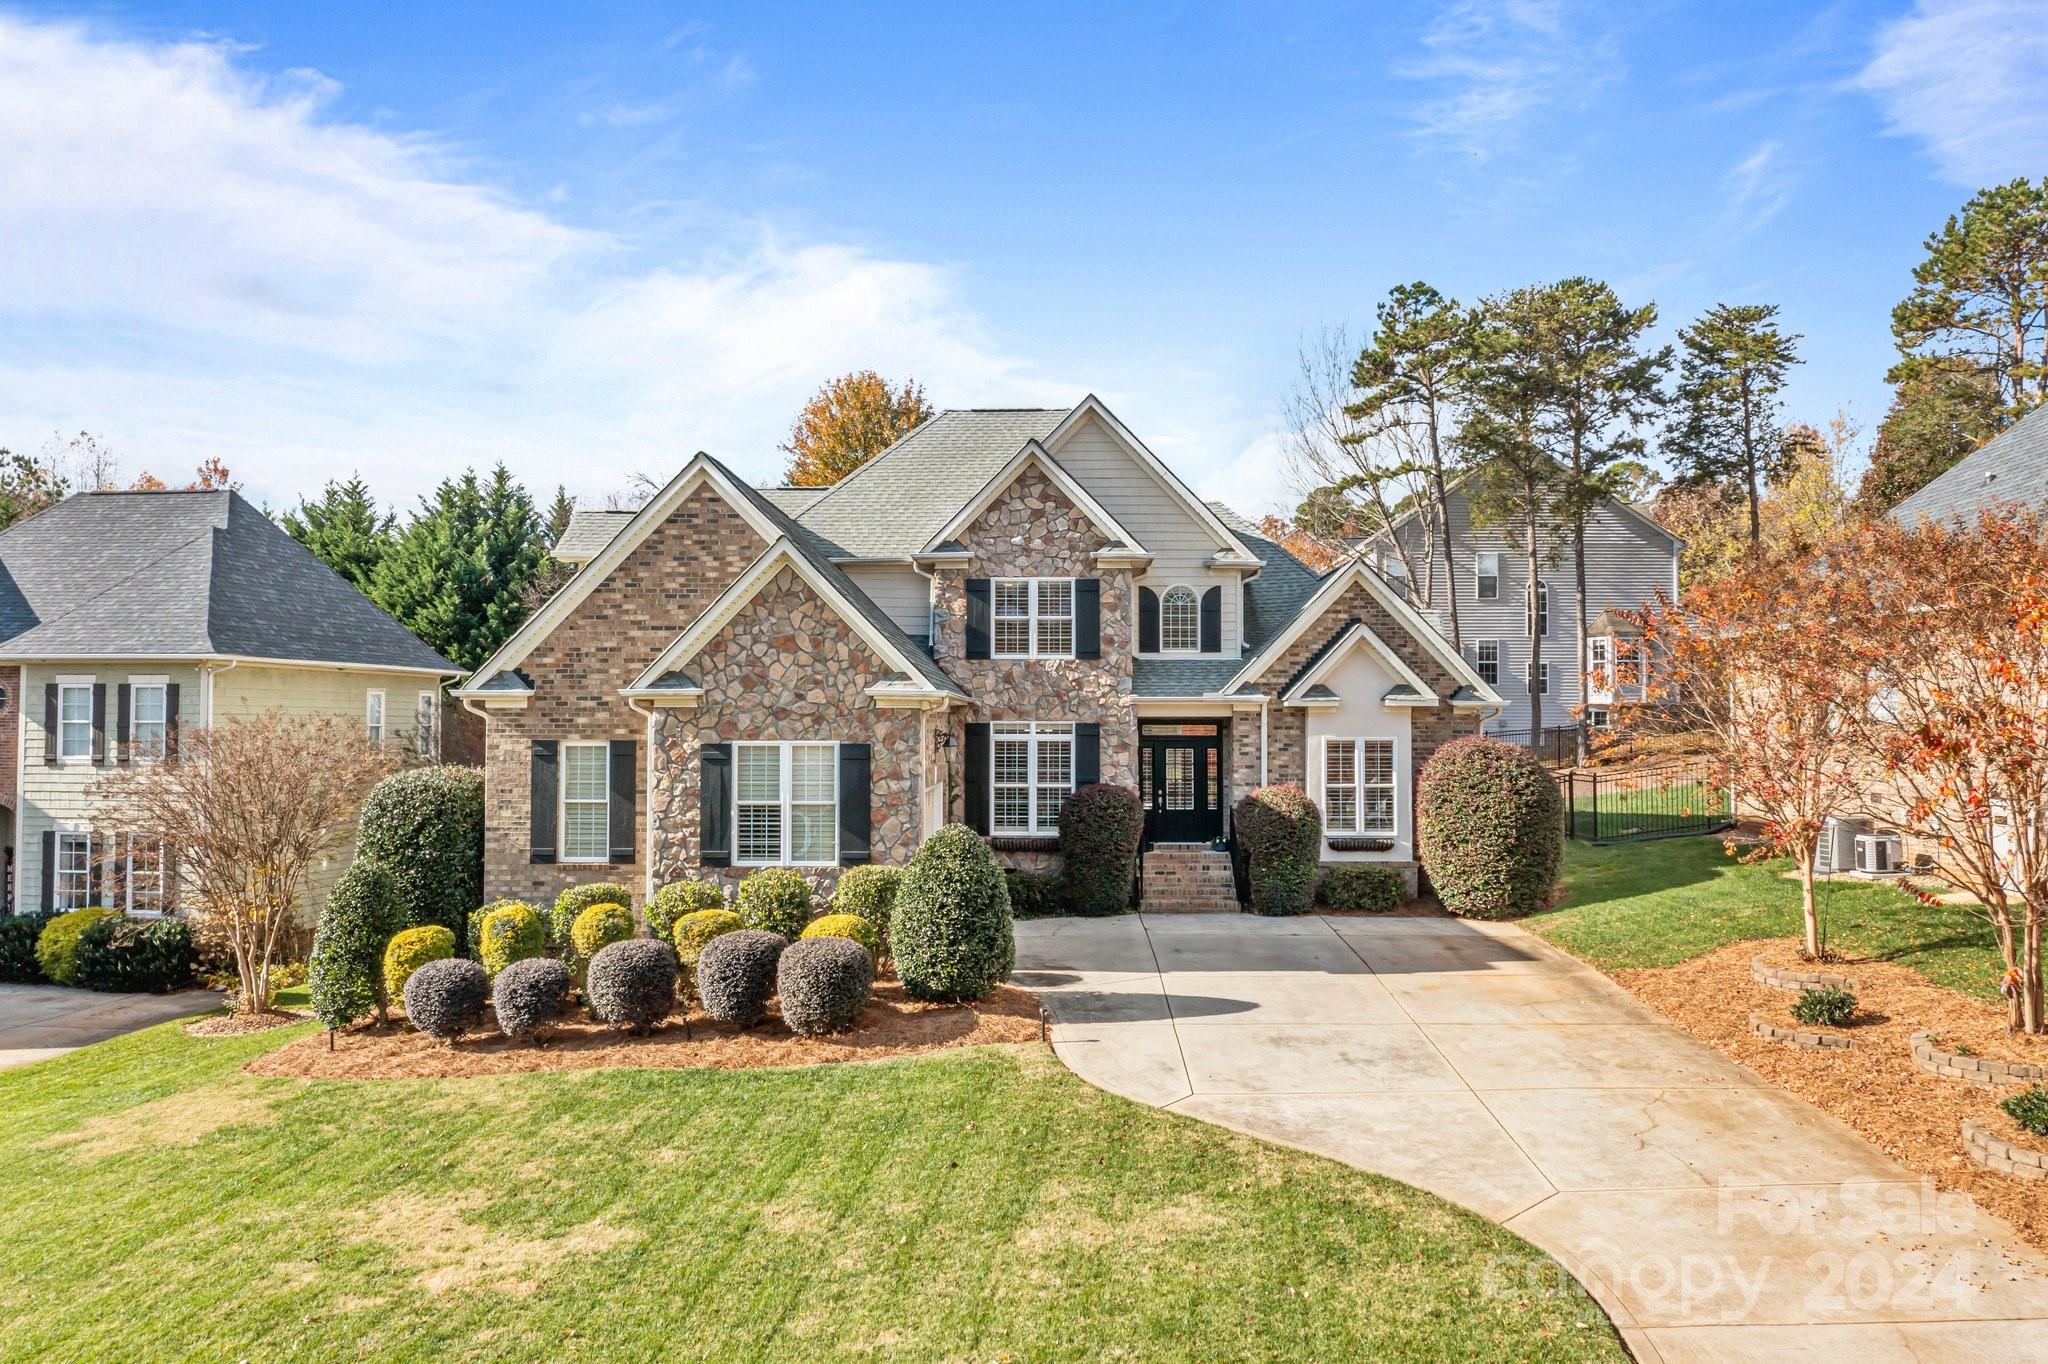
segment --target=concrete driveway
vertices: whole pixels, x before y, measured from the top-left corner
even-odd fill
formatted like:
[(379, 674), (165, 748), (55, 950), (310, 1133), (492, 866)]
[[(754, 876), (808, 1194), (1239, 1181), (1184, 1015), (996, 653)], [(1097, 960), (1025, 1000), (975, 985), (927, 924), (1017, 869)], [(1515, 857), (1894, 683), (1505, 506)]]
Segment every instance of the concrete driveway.
[[(1641, 1360), (1777, 1360), (1799, 1356), (1879, 1362), (2048, 1357), (2048, 1261), (1962, 1196), (1937, 1192), (1836, 1121), (1670, 1027), (1604, 977), (1514, 926), (1411, 917), (1269, 919), (1228, 914), (1026, 921), (1017, 925), (1018, 983), (1039, 992), (1052, 1018), (1055, 1052), (1084, 1079), (1130, 1098), (1344, 1161), (1422, 1187), (1504, 1224), (1554, 1257), (1585, 1284)], [(1542, 1261), (1496, 1266), (1498, 1290), (1524, 1296), (1556, 1272)]]
[(204, 1013), (219, 1007), (223, 996), (211, 990), (190, 990), (168, 995), (130, 994), (104, 994), (49, 985), (0, 984), (0, 1069), (23, 1065), (168, 1020)]

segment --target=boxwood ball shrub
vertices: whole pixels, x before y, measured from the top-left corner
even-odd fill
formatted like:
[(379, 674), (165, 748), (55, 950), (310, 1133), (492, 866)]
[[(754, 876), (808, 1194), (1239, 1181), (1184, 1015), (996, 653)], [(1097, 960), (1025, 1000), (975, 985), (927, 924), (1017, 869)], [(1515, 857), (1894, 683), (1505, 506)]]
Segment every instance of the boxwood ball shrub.
[(1246, 851), (1253, 912), (1267, 915), (1295, 915), (1310, 911), (1317, 886), (1322, 837), (1321, 812), (1303, 789), (1293, 785), (1271, 785), (1252, 790), (1237, 802), (1233, 812), (1235, 834)]
[(666, 943), (640, 937), (611, 943), (597, 952), (588, 965), (586, 991), (591, 1012), (599, 1021), (643, 1035), (669, 1016), (675, 1003), (679, 966), (674, 949)]
[(466, 935), (464, 939), (465, 953), (473, 959), (481, 960), (481, 933), (483, 921), (496, 910), (513, 905), (524, 905), (535, 912), (542, 920), (545, 946), (547, 916), (545, 911), (527, 902), (509, 898), (491, 901), (472, 910), (467, 917)]
[(485, 916), (480, 927), (477, 957), (492, 979), (513, 963), (541, 955), (545, 948), (545, 931), (539, 912), (532, 906), (516, 902), (500, 903)]
[(46, 979), (36, 956), (36, 945), (42, 931), (55, 916), (55, 911), (38, 911), (0, 915), (0, 983), (38, 983)]
[(2002, 1110), (2025, 1131), (2038, 1136), (2048, 1136), (2048, 1088), (2035, 1084), (2004, 1099), (2001, 1103)]
[(1792, 1007), (1793, 1014), (1799, 1021), (1812, 1025), (1840, 1027), (1847, 1024), (1854, 1015), (1857, 1007), (1857, 998), (1852, 992), (1837, 986), (1809, 987), (1802, 989)]
[(1331, 909), (1385, 912), (1399, 908), (1406, 899), (1406, 887), (1401, 874), (1389, 868), (1365, 863), (1338, 863), (1323, 871), (1321, 892), (1324, 901)]
[(512, 963), (499, 972), (492, 986), (492, 1000), (498, 1026), (506, 1038), (517, 1041), (537, 1041), (543, 1039), (554, 1022), (567, 1009), (573, 982), (569, 966), (553, 957), (533, 957)]
[(858, 942), (846, 937), (824, 936), (798, 941), (780, 955), (777, 965), (777, 989), (782, 1017), (793, 1032), (806, 1036), (842, 1032), (851, 1028), (871, 994), (875, 973), (874, 956)]
[(558, 895), (549, 915), (549, 942), (558, 950), (567, 951), (571, 949), (571, 933), (577, 916), (592, 905), (605, 904), (624, 906), (632, 903), (631, 891), (626, 887), (615, 883), (595, 883), (566, 889)]
[(481, 770), (454, 766), (431, 766), (407, 769), (382, 780), (366, 798), (359, 818), (357, 854), (385, 865), (393, 875), (407, 926), (441, 925), (465, 937), (468, 912), (483, 900), (484, 788)]
[(449, 1044), (480, 1026), (492, 992), (489, 981), (481, 964), (467, 959), (449, 957), (425, 963), (406, 980), (402, 996), (407, 1017), (418, 1030)]
[(1525, 914), (1544, 908), (1555, 886), (1562, 855), (1563, 802), (1555, 781), (1526, 749), (1491, 738), (1473, 736), (1446, 743), (1425, 764), (1418, 784), (1416, 810), (1418, 856), (1440, 901), (1452, 914), (1495, 919)]
[(1058, 821), (1063, 880), (1068, 908), (1080, 916), (1124, 913), (1131, 908), (1144, 815), (1137, 790), (1112, 783), (1079, 786), (1061, 809)]
[(870, 863), (852, 866), (843, 871), (835, 887), (830, 907), (833, 913), (857, 915), (876, 927), (885, 944), (902, 874), (900, 867)]
[(704, 947), (713, 940), (725, 934), (741, 931), (745, 928), (744, 922), (736, 912), (721, 907), (693, 912), (678, 918), (671, 927), (671, 941), (677, 952), (680, 964), (685, 968), (694, 968)]
[(80, 939), (87, 928), (102, 920), (120, 917), (116, 911), (105, 907), (84, 907), (57, 915), (44, 926), (37, 939), (35, 954), (42, 973), (52, 983), (71, 987), (77, 984), (76, 955)]
[(634, 937), (635, 924), (631, 911), (622, 904), (595, 904), (578, 913), (571, 930), (570, 947), (576, 959), (587, 963), (602, 947)]
[(691, 913), (725, 908), (723, 887), (709, 882), (685, 880), (671, 883), (658, 889), (648, 903), (646, 915), (652, 937), (673, 943), (672, 929), (676, 920)]
[(948, 824), (921, 845), (904, 874), (896, 902), (890, 947), (904, 991), (918, 999), (953, 1001), (980, 999), (1009, 975), (1015, 960), (1012, 915), (1006, 881), (985, 841), (970, 828)]
[(879, 954), (880, 938), (875, 926), (862, 916), (848, 913), (831, 913), (810, 921), (800, 935), (801, 939), (833, 937), (855, 941), (873, 955)]
[(748, 927), (794, 939), (812, 916), (812, 888), (797, 871), (786, 868), (765, 868), (749, 874), (740, 884), (735, 906)]
[(443, 925), (429, 925), (404, 929), (391, 938), (383, 951), (382, 974), (387, 1000), (403, 1000), (405, 988), (411, 976), (428, 963), (454, 957), (454, 934)]
[(395, 882), (387, 868), (369, 858), (357, 857), (334, 885), (318, 919), (309, 965), (309, 991), (313, 1014), (329, 1029), (343, 1028), (374, 1011), (383, 1014), (391, 998), (384, 984), (383, 961), (387, 944), (403, 925)]
[(90, 924), (80, 936), (74, 960), (78, 984), (94, 991), (163, 993), (185, 988), (193, 982), (198, 956), (191, 925), (182, 918), (131, 920), (116, 917), (102, 919)]
[(692, 974), (701, 1004), (711, 1018), (750, 1029), (766, 1015), (768, 1001), (775, 987), (776, 962), (789, 943), (779, 935), (755, 929), (743, 929), (718, 936), (704, 946)]

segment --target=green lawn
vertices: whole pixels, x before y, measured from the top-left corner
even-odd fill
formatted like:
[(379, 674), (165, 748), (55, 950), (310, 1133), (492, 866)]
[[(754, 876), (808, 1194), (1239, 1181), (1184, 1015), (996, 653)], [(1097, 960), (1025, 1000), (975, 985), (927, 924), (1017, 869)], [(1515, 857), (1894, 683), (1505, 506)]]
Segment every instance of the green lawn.
[(739, 1073), (617, 1070), (453, 1081), (300, 1082), (243, 1075), (245, 1060), (308, 1029), (204, 1042), (168, 1025), (0, 1076), (0, 1141), (10, 1155), (0, 1198), (0, 1355), (20, 1359), (549, 1360), (1622, 1359), (1617, 1340), (1583, 1299), (1530, 1290), (1531, 1248), (1497, 1227), (1405, 1186), (1124, 1101), (1084, 1086), (1038, 1048), (964, 1050), (911, 1061)]
[(1583, 778), (1574, 784), (1573, 812), (1577, 834), (1582, 839), (1604, 839), (1651, 836), (1682, 832), (1700, 832), (1727, 820), (1730, 800), (1725, 789), (1698, 783), (1683, 783), (1673, 786), (1631, 790), (1601, 783), (1596, 794), (1591, 783)]
[[(1780, 874), (1791, 866), (1783, 860), (1745, 865), (1726, 855), (1717, 836), (1598, 846), (1581, 841), (1567, 842), (1563, 878), (1567, 893), (1559, 907), (1525, 921), (1532, 930), (1603, 968), (1666, 967), (1743, 939), (1797, 936), (1800, 932), (1800, 887)], [(1829, 940), (1847, 953), (1903, 962), (1943, 986), (1995, 998), (2001, 973), (1995, 939), (1988, 923), (1964, 906), (1926, 906), (1893, 886), (1844, 878), (1819, 887), (1822, 923)]]

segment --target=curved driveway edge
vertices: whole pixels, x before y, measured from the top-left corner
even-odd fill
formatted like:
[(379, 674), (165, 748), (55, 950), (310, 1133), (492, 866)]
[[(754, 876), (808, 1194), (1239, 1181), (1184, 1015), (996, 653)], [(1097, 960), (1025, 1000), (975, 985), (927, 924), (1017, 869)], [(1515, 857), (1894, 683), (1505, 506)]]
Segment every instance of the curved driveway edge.
[(222, 995), (215, 991), (194, 989), (166, 995), (97, 993), (52, 985), (0, 984), (0, 1070), (21, 1066), (171, 1019), (200, 1015), (221, 1007)]
[[(1050, 1016), (1054, 1051), (1083, 1079), (1130, 1098), (1327, 1156), (1418, 1186), (1503, 1224), (1552, 1256), (1585, 1284), (1640, 1359), (1666, 1361), (1780, 1360), (1804, 1352), (1861, 1363), (2048, 1356), (2048, 1261), (1963, 1195), (1939, 1193), (1836, 1121), (1674, 1029), (1599, 973), (1512, 925), (1407, 916), (1272, 919), (1228, 914), (1037, 920), (1017, 924), (1017, 983), (1038, 992)], [(1547, 1265), (1502, 1266), (1501, 1292), (1540, 1291)]]

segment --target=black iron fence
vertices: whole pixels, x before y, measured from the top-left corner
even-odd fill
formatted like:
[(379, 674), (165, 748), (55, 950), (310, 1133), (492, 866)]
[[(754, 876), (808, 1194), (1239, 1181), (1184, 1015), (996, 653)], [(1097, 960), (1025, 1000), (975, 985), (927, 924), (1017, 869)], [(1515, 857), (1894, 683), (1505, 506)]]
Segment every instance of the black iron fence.
[[(1486, 730), (1487, 736), (1524, 748), (1532, 748), (1539, 760), (1549, 766), (1570, 766), (1579, 763), (1578, 744), (1579, 730), (1574, 726), (1544, 727), (1532, 747), (1532, 730)], [(1590, 729), (1586, 732), (1589, 756), (1614, 747), (1618, 737), (1611, 731)]]
[(1575, 769), (1555, 774), (1564, 799), (1567, 837), (1605, 843), (1711, 833), (1731, 826), (1734, 822), (1727, 788), (1716, 783), (1710, 764), (1700, 760), (1615, 769)]

